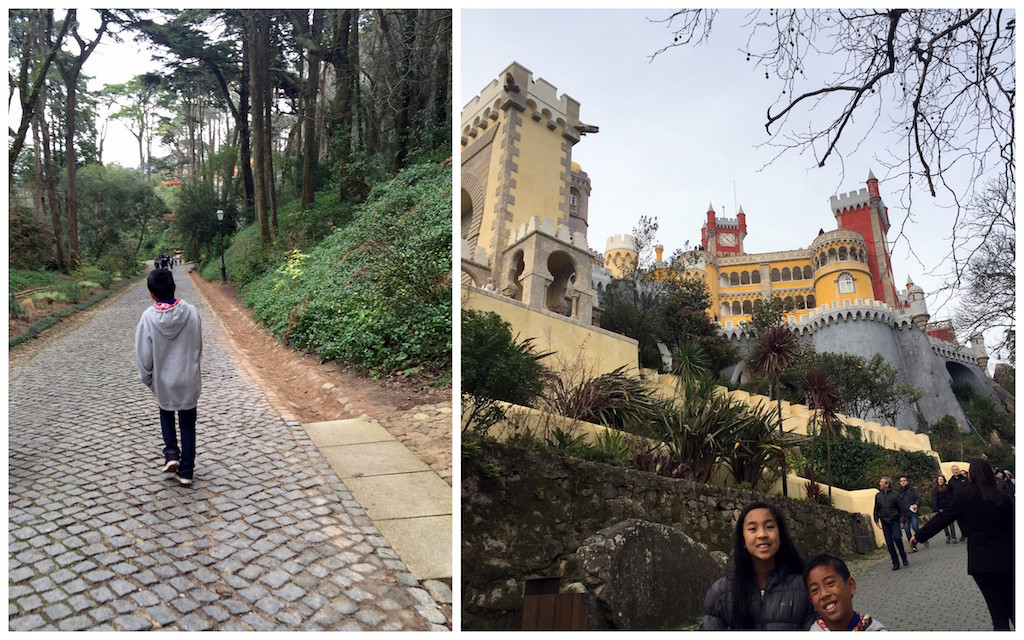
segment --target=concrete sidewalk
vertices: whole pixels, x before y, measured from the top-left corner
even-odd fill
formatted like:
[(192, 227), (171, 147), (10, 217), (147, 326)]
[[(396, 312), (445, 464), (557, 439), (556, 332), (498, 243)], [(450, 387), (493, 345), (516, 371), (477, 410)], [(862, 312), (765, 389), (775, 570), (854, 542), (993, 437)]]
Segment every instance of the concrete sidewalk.
[(331, 466), (418, 580), (452, 579), (452, 488), (425, 464), (414, 456), (381, 426), (361, 419), (351, 419), (302, 425), (312, 440)]

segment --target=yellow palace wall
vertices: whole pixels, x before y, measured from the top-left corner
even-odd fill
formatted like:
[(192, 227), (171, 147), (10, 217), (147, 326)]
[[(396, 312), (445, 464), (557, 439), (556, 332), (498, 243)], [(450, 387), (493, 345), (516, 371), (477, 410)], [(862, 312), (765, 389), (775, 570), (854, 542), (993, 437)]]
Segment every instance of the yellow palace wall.
[(594, 326), (583, 327), (562, 316), (550, 312), (531, 309), (522, 303), (504, 296), (469, 286), (462, 285), (462, 308), (497, 313), (511, 325), (513, 336), (518, 335), (518, 339), (534, 338), (534, 348), (539, 352), (554, 352), (541, 363), (555, 372), (579, 372), (581, 366), (591, 375), (598, 376), (624, 366), (626, 372), (635, 375), (638, 371), (638, 341)]

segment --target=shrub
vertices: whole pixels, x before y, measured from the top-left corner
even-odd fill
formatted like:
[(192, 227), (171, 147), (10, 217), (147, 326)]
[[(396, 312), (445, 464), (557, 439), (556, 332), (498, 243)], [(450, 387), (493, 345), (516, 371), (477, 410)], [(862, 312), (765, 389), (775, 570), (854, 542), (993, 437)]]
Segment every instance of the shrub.
[[(261, 256), (265, 263), (249, 270), (249, 275), (264, 273), (241, 290), (246, 303), (253, 307), (255, 317), (294, 346), (314, 352), (322, 360), (345, 360), (376, 375), (402, 370), (444, 371), (451, 366), (451, 168), (416, 166), (375, 189), (351, 224), (336, 231), (309, 252), (308, 260), (301, 262), (301, 278), (292, 278), (287, 264), (284, 271), (276, 269), (284, 263), (285, 250), (263, 247), (242, 253), (249, 261)], [(234, 252), (241, 242), (258, 243), (258, 239), (242, 232), (231, 248)]]
[(35, 216), (31, 210), (23, 207), (14, 207), (9, 210), (9, 227), (8, 231), (9, 247), (9, 265), (14, 268), (31, 269), (41, 268), (51, 260), (53, 255), (55, 242), (53, 232), (46, 222)]
[(549, 378), (544, 388), (544, 406), (559, 414), (570, 418), (611, 427), (646, 437), (659, 437), (653, 426), (665, 409), (664, 403), (655, 397), (649, 385), (639, 377), (626, 375), (622, 366), (613, 371), (600, 376), (579, 381), (577, 376), (566, 374)]
[(96, 283), (94, 286), (99, 286), (105, 289), (109, 288), (113, 282), (114, 278), (111, 274), (95, 266), (88, 266), (80, 268), (76, 275), (81, 278)]
[(60, 292), (65, 300), (71, 303), (76, 304), (80, 301), (83, 293), (83, 288), (80, 283), (71, 282), (65, 284), (60, 288)]
[(511, 326), (495, 313), (463, 309), (461, 326), (462, 342), (461, 352), (462, 392), (469, 395), (500, 400), (522, 405), (529, 405), (543, 390), (542, 376), (545, 369), (539, 361), (548, 355), (537, 353), (530, 339), (518, 341), (512, 337)]
[(28, 311), (18, 302), (13, 294), (9, 294), (9, 318), (28, 318)]
[[(934, 458), (926, 453), (889, 449), (862, 439), (859, 429), (848, 428), (846, 432), (833, 436), (831, 445), (832, 481), (835, 486), (848, 490), (864, 489), (875, 486), (882, 475), (895, 478), (902, 474), (907, 474), (915, 485), (923, 484), (938, 473), (938, 466)], [(827, 481), (827, 474), (824, 469), (824, 457), (825, 443), (823, 438), (819, 438), (809, 446), (815, 447), (816, 475)]]

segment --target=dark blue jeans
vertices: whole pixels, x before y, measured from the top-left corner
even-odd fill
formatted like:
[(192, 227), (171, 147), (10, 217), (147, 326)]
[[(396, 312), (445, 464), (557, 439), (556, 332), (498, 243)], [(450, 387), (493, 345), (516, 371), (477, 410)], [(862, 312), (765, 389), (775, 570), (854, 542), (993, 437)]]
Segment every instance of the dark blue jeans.
[(916, 513), (908, 512), (905, 516), (905, 526), (903, 530), (908, 541), (909, 541), (911, 537), (920, 531), (919, 520), (919, 515)]
[(163, 452), (166, 460), (175, 459), (181, 461), (177, 474), (183, 477), (192, 478), (194, 470), (196, 443), (196, 432), (197, 408), (178, 411), (178, 426), (181, 432), (181, 448), (178, 447), (177, 436), (175, 425), (175, 411), (160, 409), (160, 419), (163, 439), (165, 446)]
[(894, 566), (899, 566), (900, 556), (906, 562), (907, 554), (903, 545), (899, 518), (888, 521), (882, 520), (881, 526), (886, 544)]

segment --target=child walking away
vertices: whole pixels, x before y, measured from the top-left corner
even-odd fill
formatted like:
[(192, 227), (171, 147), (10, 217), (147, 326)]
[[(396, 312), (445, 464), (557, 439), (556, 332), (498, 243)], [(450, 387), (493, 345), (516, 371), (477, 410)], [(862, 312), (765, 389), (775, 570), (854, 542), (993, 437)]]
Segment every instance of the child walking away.
[[(175, 296), (175, 284), (170, 270), (161, 268), (150, 272), (147, 282), (149, 291), (155, 303), (142, 314), (136, 333), (136, 355), (140, 379), (155, 395), (159, 408), (164, 450), (164, 472), (173, 473), (180, 484), (187, 486), (192, 484), (195, 460), (197, 403), (200, 393), (200, 363), (202, 351), (202, 334), (200, 317), (195, 307)], [(181, 446), (179, 450), (175, 425), (176, 412), (181, 435)]]
[(882, 623), (865, 614), (858, 613), (853, 609), (852, 600), (856, 590), (856, 582), (851, 575), (847, 566), (840, 558), (830, 554), (821, 554), (808, 561), (805, 571), (804, 577), (811, 603), (820, 617), (810, 627), (809, 631), (886, 631), (887, 629)]

